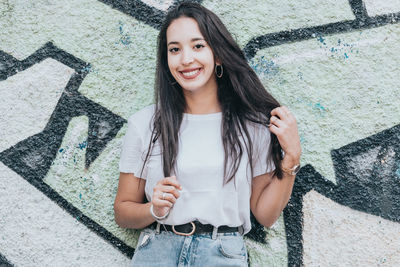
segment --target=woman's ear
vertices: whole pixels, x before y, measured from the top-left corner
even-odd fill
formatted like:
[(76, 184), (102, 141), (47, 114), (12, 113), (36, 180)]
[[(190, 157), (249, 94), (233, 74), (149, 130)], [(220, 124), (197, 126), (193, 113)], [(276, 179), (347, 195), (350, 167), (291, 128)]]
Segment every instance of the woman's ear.
[(222, 65), (222, 64), (220, 60), (221, 59), (216, 58), (215, 60), (215, 64), (218, 65)]

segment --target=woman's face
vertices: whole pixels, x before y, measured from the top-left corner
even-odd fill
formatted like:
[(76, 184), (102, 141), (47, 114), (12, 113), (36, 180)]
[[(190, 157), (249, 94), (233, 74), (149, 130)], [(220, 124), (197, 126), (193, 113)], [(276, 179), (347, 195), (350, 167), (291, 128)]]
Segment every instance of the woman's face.
[(215, 65), (214, 56), (211, 49), (205, 40), (199, 29), (197, 22), (192, 18), (182, 17), (173, 21), (169, 26), (166, 33), (167, 41), (168, 64), (170, 72), (183, 89), (194, 93), (200, 90), (217, 90), (217, 85), (216, 78), (214, 74), (214, 67)]

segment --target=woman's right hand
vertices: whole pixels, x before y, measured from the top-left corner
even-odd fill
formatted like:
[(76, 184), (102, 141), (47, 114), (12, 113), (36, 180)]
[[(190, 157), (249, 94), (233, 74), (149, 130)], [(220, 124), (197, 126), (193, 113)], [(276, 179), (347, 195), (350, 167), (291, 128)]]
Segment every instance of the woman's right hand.
[(176, 176), (173, 176), (164, 178), (157, 182), (153, 189), (152, 203), (153, 207), (153, 211), (156, 216), (161, 217), (165, 215), (172, 207), (178, 198), (179, 198), (180, 194), (178, 190), (182, 190), (181, 185), (177, 181)]

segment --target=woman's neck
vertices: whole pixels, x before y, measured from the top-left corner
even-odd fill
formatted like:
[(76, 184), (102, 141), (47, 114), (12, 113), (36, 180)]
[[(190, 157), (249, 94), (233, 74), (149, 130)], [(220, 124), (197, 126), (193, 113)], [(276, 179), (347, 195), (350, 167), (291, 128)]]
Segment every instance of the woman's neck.
[(184, 92), (186, 103), (185, 113), (196, 114), (207, 114), (221, 112), (221, 108), (217, 95), (216, 90), (213, 92)]

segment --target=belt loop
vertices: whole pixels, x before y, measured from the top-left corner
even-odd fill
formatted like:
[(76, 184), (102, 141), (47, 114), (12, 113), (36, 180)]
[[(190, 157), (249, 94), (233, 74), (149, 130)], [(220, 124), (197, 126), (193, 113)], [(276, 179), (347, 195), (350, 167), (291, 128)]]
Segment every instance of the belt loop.
[(218, 227), (215, 227), (214, 225), (212, 234), (212, 238), (214, 241), (217, 237), (218, 231)]
[(239, 234), (243, 236), (244, 231), (244, 227), (242, 225), (238, 227), (238, 230)]
[(160, 224), (161, 223), (157, 222), (156, 230), (156, 234), (159, 234), (160, 232)]

